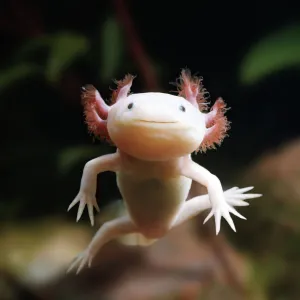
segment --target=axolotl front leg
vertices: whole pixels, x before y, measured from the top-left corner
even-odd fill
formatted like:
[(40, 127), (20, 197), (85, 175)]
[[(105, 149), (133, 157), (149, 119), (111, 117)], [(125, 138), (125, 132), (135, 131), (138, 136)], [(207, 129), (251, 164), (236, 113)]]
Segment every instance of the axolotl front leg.
[[(218, 234), (220, 230), (221, 220), (222, 215), (234, 231), (236, 231), (235, 226), (231, 217), (230, 214), (231, 213), (242, 219), (246, 219), (233, 208), (225, 199), (223, 189), (219, 179), (214, 175), (207, 170), (190, 159), (187, 159), (182, 167), (182, 171), (181, 175), (185, 176), (203, 185), (207, 188), (208, 193), (211, 204), (211, 211), (208, 215), (204, 221), (205, 224), (214, 214), (215, 220), (216, 234)], [(192, 210), (189, 214), (194, 214)], [(188, 212), (185, 212), (186, 215)]]
[(94, 206), (99, 213), (99, 208), (96, 200), (97, 178), (97, 174), (108, 171), (117, 172), (120, 167), (120, 157), (118, 153), (104, 155), (95, 159), (91, 160), (86, 164), (84, 168), (79, 192), (68, 208), (68, 211), (73, 207), (79, 202), (79, 206), (77, 216), (77, 222), (81, 217), (86, 204), (87, 206), (90, 220), (92, 227), (94, 224), (94, 215), (93, 210)]

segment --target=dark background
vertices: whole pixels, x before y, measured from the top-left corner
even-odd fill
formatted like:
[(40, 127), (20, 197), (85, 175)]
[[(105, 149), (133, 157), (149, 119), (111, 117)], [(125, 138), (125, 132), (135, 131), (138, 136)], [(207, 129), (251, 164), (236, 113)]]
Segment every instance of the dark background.
[[(174, 82), (183, 68), (188, 67), (192, 72), (204, 78), (203, 84), (210, 94), (211, 104), (221, 95), (231, 109), (227, 114), (232, 123), (229, 136), (218, 149), (196, 157), (197, 161), (219, 176), (223, 183), (228, 186), (237, 185), (240, 174), (244, 173), (264, 155), (274, 151), (299, 137), (299, 115), (300, 11), (296, 2), (246, 1), (241, 2), (213, 1), (86, 1), (79, 0), (45, 1), (6, 0), (0, 4), (0, 27), (1, 41), (0, 54), (1, 148), (0, 163), (1, 167), (0, 214), (4, 229), (18, 233), (17, 226), (30, 223), (39, 228), (40, 221), (57, 215), (75, 226), (76, 208), (67, 214), (66, 209), (78, 190), (83, 166), (85, 162), (94, 157), (115, 150), (104, 143), (93, 139), (88, 133), (84, 123), (80, 101), (80, 87), (88, 82), (95, 85), (104, 98), (109, 99), (114, 79), (122, 79), (126, 73), (137, 75), (132, 88), (132, 92), (155, 91), (169, 92), (175, 89), (169, 82)], [(101, 208), (119, 197), (114, 175), (106, 173), (99, 176), (98, 202)], [(294, 286), (276, 293), (279, 299), (299, 299)], [(247, 222), (259, 222), (254, 210)], [(12, 248), (22, 248), (25, 244), (13, 244)], [(256, 182), (245, 181), (246, 187)], [(88, 223), (86, 214), (81, 222)], [(241, 246), (243, 241), (232, 241)], [(290, 160), (299, 160), (299, 154)], [(238, 234), (243, 235), (242, 226)], [(3, 268), (10, 273), (10, 268)]]

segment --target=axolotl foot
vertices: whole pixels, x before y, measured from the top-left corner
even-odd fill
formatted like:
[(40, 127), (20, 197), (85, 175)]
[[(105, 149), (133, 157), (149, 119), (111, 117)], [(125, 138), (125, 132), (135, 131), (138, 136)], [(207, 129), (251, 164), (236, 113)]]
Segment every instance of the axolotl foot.
[[(221, 224), (221, 217), (223, 216), (228, 223), (232, 229), (232, 230), (236, 232), (236, 229), (233, 221), (231, 218), (230, 213), (238, 217), (238, 218), (246, 220), (246, 218), (239, 213), (237, 211), (232, 205), (234, 202), (235, 206), (237, 204), (244, 204), (248, 203), (242, 200), (247, 198), (248, 197), (249, 199), (249, 194), (245, 194), (242, 196), (243, 193), (252, 189), (254, 187), (249, 187), (243, 189), (233, 188), (228, 191), (224, 193), (224, 197), (227, 198), (224, 203), (212, 208), (210, 212), (205, 219), (203, 223), (204, 224), (213, 216), (215, 216), (216, 235), (217, 234), (218, 234), (220, 230)], [(250, 198), (263, 196), (260, 194), (251, 194)]]
[(78, 255), (77, 256), (74, 260), (70, 266), (67, 271), (67, 273), (71, 272), (73, 269), (77, 268), (76, 274), (78, 274), (86, 265), (89, 267), (91, 267), (93, 256), (89, 250), (88, 247), (87, 249)]
[[(226, 209), (233, 214), (242, 219), (247, 219), (237, 212), (234, 206), (247, 206), (250, 204), (244, 200), (246, 200), (261, 197), (263, 194), (244, 194), (254, 188), (250, 187), (243, 188), (234, 187), (229, 189), (224, 192), (224, 197), (225, 201)], [(186, 202), (185, 203), (182, 210), (175, 221), (173, 227), (179, 225), (187, 220), (192, 218), (197, 215), (204, 210), (212, 208), (208, 195), (204, 195), (202, 196), (198, 196), (191, 199)], [(214, 211), (213, 208), (204, 221), (205, 224), (209, 218), (213, 215)], [(233, 222), (228, 222), (231, 226), (235, 232), (235, 228)], [(217, 219), (221, 219), (221, 215), (219, 215)], [(229, 219), (225, 213), (226, 220)]]
[(90, 220), (92, 227), (94, 224), (94, 206), (97, 212), (101, 211), (97, 203), (96, 198), (94, 195), (90, 195), (87, 193), (80, 191), (78, 194), (69, 206), (68, 209), (68, 211), (72, 208), (79, 202), (79, 206), (77, 214), (77, 217), (76, 221), (78, 222), (80, 219), (83, 213), (85, 206), (87, 205), (88, 212)]

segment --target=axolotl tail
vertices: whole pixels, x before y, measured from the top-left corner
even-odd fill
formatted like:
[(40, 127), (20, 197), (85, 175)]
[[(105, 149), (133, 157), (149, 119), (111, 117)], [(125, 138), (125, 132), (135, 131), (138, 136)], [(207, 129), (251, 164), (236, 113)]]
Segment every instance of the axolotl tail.
[(133, 234), (129, 234), (122, 236), (124, 237), (120, 237), (120, 242), (126, 245), (133, 246), (137, 246), (146, 247), (151, 245), (155, 243), (158, 239), (153, 239), (147, 238), (141, 234), (139, 233), (131, 233)]

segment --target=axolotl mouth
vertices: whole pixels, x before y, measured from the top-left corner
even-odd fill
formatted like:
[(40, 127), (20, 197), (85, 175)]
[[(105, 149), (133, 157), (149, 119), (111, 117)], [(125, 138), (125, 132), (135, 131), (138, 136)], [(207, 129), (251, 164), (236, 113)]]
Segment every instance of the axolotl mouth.
[(159, 121), (143, 120), (137, 120), (138, 122), (145, 123), (160, 124), (175, 124), (179, 122), (173, 121)]

